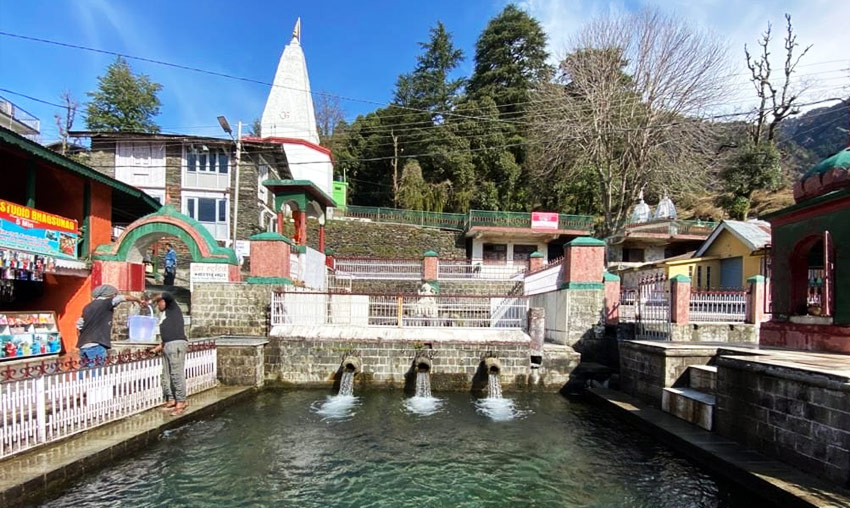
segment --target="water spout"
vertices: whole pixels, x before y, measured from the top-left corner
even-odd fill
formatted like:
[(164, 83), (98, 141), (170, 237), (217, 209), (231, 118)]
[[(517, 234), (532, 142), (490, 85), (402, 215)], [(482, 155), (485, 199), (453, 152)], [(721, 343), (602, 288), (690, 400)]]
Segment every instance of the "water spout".
[(414, 362), (416, 371), (419, 373), (427, 373), (431, 371), (432, 367), (432, 360), (426, 356), (418, 356)]
[(361, 372), (361, 361), (359, 357), (353, 356), (348, 356), (343, 359), (342, 365), (342, 369), (344, 373), (351, 373), (353, 376)]
[(501, 371), (501, 363), (499, 359), (494, 357), (489, 357), (484, 359), (484, 364), (487, 372), (491, 377), (500, 375)]

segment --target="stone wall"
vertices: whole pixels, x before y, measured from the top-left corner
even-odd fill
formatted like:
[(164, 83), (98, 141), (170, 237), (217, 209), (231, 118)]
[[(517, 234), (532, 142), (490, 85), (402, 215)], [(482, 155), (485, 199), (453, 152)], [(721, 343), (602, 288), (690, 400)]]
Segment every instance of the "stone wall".
[[(759, 340), (759, 331), (757, 325), (742, 323), (691, 323), (684, 325), (680, 325), (673, 323), (671, 327), (671, 342), (710, 342), (734, 344), (757, 344)], [(637, 340), (634, 322), (622, 322), (617, 325), (617, 337), (621, 340)]]
[(678, 347), (674, 344), (662, 342), (636, 341), (622, 341), (620, 345), (619, 355), (620, 361), (620, 385), (622, 391), (656, 407), (661, 407), (663, 389), (674, 385), (690, 365), (707, 365), (717, 353), (717, 347), (698, 347), (694, 346)]
[(265, 380), (264, 369), (265, 364), (264, 347), (268, 342), (268, 338), (236, 337), (221, 337), (216, 339), (217, 353), (217, 376), (220, 382), (226, 385), (255, 386), (259, 387), (263, 386)]
[(602, 289), (565, 289), (531, 296), (529, 302), (530, 307), (541, 307), (545, 309), (546, 319), (546, 341), (571, 346), (582, 355), (586, 361), (603, 356), (605, 326), (602, 319), (604, 310), (604, 294)]
[(271, 295), (272, 291), (280, 288), (275, 286), (260, 284), (234, 283), (204, 283), (195, 285), (191, 298), (192, 317), (191, 322), (191, 332), (193, 336), (268, 336), (268, 330)]
[(412, 368), (414, 358), (421, 353), (432, 357), (431, 383), (434, 391), (487, 391), (487, 372), (482, 370), (482, 360), (490, 354), (501, 361), (501, 383), (505, 389), (524, 389), (535, 387), (552, 391), (560, 390), (566, 383), (572, 370), (578, 365), (579, 355), (568, 348), (544, 351), (543, 365), (539, 368), (531, 369), (529, 339), (504, 341), (444, 340), (429, 342), (413, 340), (338, 339), (291, 336), (271, 338), (265, 354), (267, 383), (287, 385), (332, 387), (338, 385), (341, 363), (346, 355), (353, 354), (362, 360), (362, 372), (355, 377), (357, 386), (363, 388), (371, 386), (412, 389), (416, 378)]
[(850, 487), (850, 375), (840, 375), (775, 365), (748, 357), (723, 356), (718, 359), (717, 390), (717, 406), (715, 412), (715, 428), (718, 433), (741, 442), (761, 452), (791, 464), (812, 475), (826, 478), (845, 487)]
[[(461, 232), (413, 226), (367, 222), (344, 219), (327, 220), (326, 229), (326, 247), (331, 248), (336, 256), (359, 256), (381, 258), (404, 258), (421, 259), (424, 252), (434, 250), (441, 258), (467, 258), (465, 239)], [(308, 219), (308, 245), (314, 249), (318, 248), (318, 221)]]

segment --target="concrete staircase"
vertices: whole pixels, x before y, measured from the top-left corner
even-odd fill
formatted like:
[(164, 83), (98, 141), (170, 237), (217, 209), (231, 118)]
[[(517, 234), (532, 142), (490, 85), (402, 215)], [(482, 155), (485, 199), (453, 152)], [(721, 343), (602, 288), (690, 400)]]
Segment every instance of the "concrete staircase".
[(662, 396), (662, 410), (709, 431), (713, 430), (714, 415), (717, 368), (713, 366), (701, 365), (690, 365), (677, 384), (683, 385), (664, 388)]

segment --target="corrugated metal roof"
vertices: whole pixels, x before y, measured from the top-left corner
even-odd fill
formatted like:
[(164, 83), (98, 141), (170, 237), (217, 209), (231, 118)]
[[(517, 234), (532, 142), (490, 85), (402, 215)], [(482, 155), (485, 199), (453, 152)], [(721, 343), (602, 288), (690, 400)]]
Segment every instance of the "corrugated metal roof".
[(727, 230), (744, 243), (750, 251), (760, 250), (771, 243), (771, 227), (769, 223), (761, 220), (741, 221), (725, 220), (718, 225), (709, 237), (696, 252), (695, 257), (699, 257), (703, 256), (713, 242), (720, 234), (723, 230)]

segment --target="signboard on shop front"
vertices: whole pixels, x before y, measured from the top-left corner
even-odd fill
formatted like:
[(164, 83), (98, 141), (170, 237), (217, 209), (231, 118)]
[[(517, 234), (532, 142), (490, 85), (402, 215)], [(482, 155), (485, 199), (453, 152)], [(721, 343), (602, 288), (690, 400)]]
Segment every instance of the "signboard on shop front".
[(531, 229), (550, 230), (558, 230), (559, 215), (558, 213), (544, 212), (532, 212), (531, 223)]
[(12, 249), (51, 256), (73, 259), (77, 259), (78, 225), (77, 221), (0, 199), (0, 246)]

